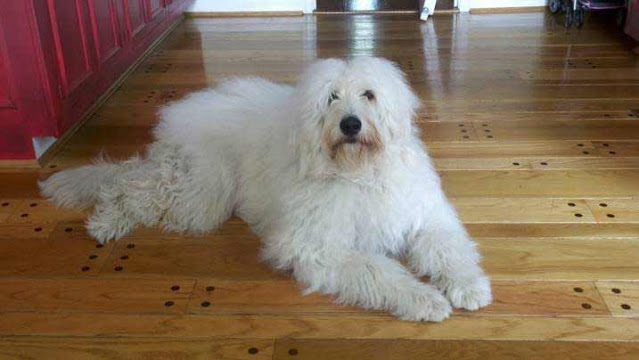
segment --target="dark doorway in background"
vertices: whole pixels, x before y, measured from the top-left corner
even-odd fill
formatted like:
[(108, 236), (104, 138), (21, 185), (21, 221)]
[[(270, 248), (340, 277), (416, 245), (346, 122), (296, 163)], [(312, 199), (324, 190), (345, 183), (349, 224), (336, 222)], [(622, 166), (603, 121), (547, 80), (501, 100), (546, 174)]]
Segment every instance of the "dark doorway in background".
[[(316, 7), (316, 11), (321, 12), (332, 12), (383, 11), (412, 11), (416, 12), (420, 10), (420, 0), (317, 0)], [(452, 10), (454, 7), (454, 0), (437, 0), (436, 10)]]
[(441, 10), (453, 10), (455, 1), (453, 0), (437, 0), (436, 6), (435, 9), (436, 11)]
[(325, 12), (342, 12), (365, 11), (417, 11), (419, 7), (419, 0), (317, 0), (317, 4), (316, 11)]

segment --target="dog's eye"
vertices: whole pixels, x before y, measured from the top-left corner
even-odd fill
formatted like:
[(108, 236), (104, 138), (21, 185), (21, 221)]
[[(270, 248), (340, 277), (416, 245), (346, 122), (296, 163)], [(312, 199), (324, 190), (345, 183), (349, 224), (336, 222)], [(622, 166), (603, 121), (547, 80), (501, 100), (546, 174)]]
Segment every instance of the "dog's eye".
[(328, 103), (330, 105), (332, 101), (339, 99), (339, 97), (336, 92), (332, 92), (330, 95)]
[(375, 99), (375, 95), (374, 94), (371, 90), (367, 90), (361, 95), (364, 96), (370, 101), (374, 100)]

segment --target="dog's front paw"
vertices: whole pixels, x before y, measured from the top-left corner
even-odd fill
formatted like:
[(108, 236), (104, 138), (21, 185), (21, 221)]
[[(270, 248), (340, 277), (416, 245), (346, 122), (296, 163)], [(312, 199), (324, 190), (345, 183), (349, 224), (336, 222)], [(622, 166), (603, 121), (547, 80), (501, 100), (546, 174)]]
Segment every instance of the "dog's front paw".
[(452, 311), (452, 306), (439, 290), (433, 287), (428, 287), (417, 291), (412, 291), (404, 293), (398, 293), (398, 304), (396, 308), (393, 312), (396, 316), (403, 320), (418, 321), (430, 321), (439, 322), (449, 317)]
[(461, 308), (473, 311), (488, 305), (492, 302), (492, 297), (490, 281), (488, 277), (484, 276), (481, 276), (474, 279), (451, 281), (445, 286), (444, 290), (447, 297), (455, 308)]

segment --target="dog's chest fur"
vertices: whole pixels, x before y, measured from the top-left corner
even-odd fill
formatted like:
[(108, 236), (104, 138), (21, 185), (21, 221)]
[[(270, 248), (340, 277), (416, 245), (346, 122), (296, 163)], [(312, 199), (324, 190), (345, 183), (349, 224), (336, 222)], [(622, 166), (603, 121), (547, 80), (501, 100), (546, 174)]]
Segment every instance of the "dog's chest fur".
[(337, 244), (366, 252), (399, 254), (404, 247), (406, 239), (411, 235), (416, 225), (414, 217), (409, 215), (424, 206), (422, 199), (426, 180), (418, 176), (422, 171), (409, 170), (406, 166), (398, 168), (397, 163), (391, 172), (382, 171), (365, 181), (356, 181), (340, 178), (325, 179), (302, 183), (297, 186), (292, 186), (279, 201), (282, 210), (275, 222), (275, 227), (296, 228), (300, 232), (306, 233), (306, 241), (322, 243), (328, 246)]

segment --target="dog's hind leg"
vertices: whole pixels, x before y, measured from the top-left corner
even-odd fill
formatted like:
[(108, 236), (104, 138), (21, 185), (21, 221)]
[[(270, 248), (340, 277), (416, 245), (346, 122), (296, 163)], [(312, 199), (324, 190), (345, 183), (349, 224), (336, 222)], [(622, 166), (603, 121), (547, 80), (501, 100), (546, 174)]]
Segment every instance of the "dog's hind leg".
[(71, 169), (63, 170), (55, 173), (45, 180), (38, 182), (43, 195), (48, 198), (58, 206), (85, 209), (90, 207), (95, 204), (101, 188), (105, 186), (110, 186), (116, 182), (124, 173), (133, 169), (139, 165), (140, 161), (139, 157), (133, 157), (127, 161), (119, 162), (111, 162), (100, 156), (92, 165), (87, 165)]
[(226, 165), (221, 157), (211, 153), (210, 158), (205, 160), (193, 161), (192, 166), (189, 171), (189, 176), (179, 183), (175, 191), (176, 195), (170, 208), (162, 220), (162, 226), (168, 230), (182, 232), (204, 233), (215, 229), (230, 217), (233, 211), (235, 204), (236, 184), (235, 175), (230, 166)]
[(87, 222), (88, 233), (102, 243), (112, 239), (117, 239), (125, 235), (141, 223), (150, 226), (157, 225), (166, 207), (161, 205), (161, 191), (159, 187), (160, 181), (158, 171), (153, 164), (146, 163), (141, 165), (138, 169), (127, 172), (120, 179), (110, 186), (101, 187), (95, 208)]
[(87, 229), (91, 235), (101, 242), (120, 238), (140, 224), (148, 226), (154, 226), (160, 223), (172, 205), (174, 200), (179, 194), (181, 184), (185, 182), (188, 177), (188, 161), (180, 155), (178, 149), (170, 146), (155, 143), (150, 147), (148, 157), (132, 169), (123, 174), (113, 183), (100, 189), (94, 213), (88, 218)]
[(127, 194), (114, 188), (103, 190), (99, 201), (89, 218), (86, 225), (89, 234), (102, 244), (112, 239), (118, 239), (126, 234), (136, 227), (139, 222), (130, 212), (124, 199)]

